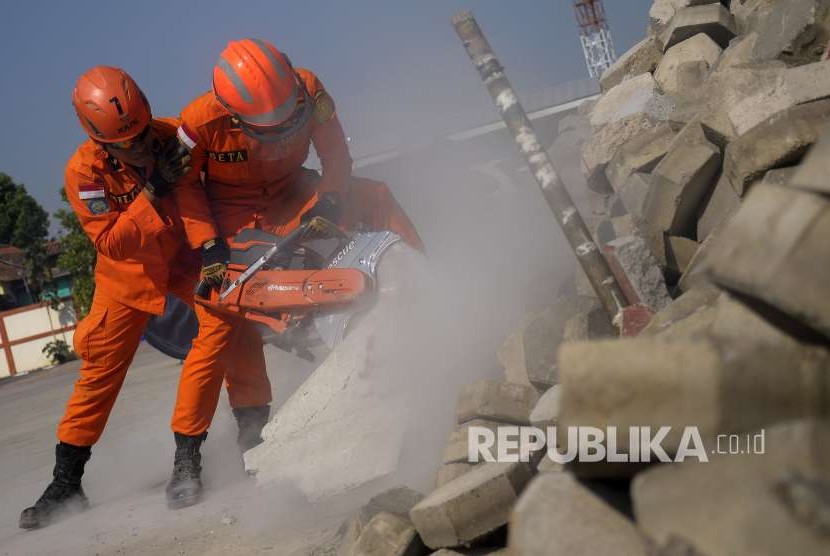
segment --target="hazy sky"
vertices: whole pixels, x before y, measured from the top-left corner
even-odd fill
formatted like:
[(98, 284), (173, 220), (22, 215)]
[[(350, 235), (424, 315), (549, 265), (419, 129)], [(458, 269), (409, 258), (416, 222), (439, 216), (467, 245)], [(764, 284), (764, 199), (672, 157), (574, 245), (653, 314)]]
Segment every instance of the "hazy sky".
[[(479, 101), (487, 95), (448, 20), (458, 9), (471, 8), (519, 93), (587, 77), (570, 0), (525, 0), (313, 1), (119, 1), (27, 2), (0, 0), (3, 65), (0, 92), (0, 170), (22, 182), (50, 213), (59, 207), (64, 164), (84, 137), (69, 100), (76, 78), (92, 65), (105, 64), (124, 67), (146, 92), (156, 115), (176, 115), (187, 102), (210, 87), (213, 63), (228, 41), (249, 36), (267, 39), (289, 54), (295, 65), (315, 70), (335, 99), (344, 126), (356, 147), (391, 142), (421, 141), (447, 132), (444, 116), (472, 97)], [(604, 0), (617, 50), (620, 54), (644, 36), (650, 0)]]

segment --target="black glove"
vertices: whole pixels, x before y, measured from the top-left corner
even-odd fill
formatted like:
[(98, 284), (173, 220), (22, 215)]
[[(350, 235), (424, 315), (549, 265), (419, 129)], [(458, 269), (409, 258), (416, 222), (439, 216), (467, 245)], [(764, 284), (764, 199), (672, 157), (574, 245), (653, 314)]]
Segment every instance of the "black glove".
[(307, 211), (301, 215), (300, 222), (304, 224), (318, 216), (322, 217), (331, 222), (337, 224), (340, 218), (342, 210), (339, 193), (329, 192), (321, 195), (317, 202)]
[(175, 137), (170, 137), (156, 156), (152, 174), (147, 182), (147, 189), (156, 197), (162, 197), (168, 193), (176, 182), (190, 170), (190, 151)]
[(206, 242), (202, 246), (202, 252), (203, 260), (200, 278), (214, 288), (220, 288), (225, 278), (230, 257), (230, 249), (222, 238), (217, 237)]

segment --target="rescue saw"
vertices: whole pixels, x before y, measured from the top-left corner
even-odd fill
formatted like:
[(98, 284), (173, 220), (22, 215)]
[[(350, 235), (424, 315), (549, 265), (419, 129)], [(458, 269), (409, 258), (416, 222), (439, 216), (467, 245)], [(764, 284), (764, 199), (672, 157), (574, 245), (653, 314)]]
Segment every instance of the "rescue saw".
[[(342, 341), (350, 328), (376, 301), (378, 290), (378, 264), (382, 257), (392, 246), (401, 242), (401, 237), (390, 231), (367, 231), (345, 232), (327, 220), (317, 216), (283, 237), (253, 228), (244, 229), (230, 242), (231, 256), (225, 281), (218, 292), (201, 282), (197, 287), (195, 302), (261, 324), (263, 340), (306, 359), (314, 359), (310, 349), (322, 343), (332, 348)], [(198, 328), (191, 310), (183, 302), (169, 300), (164, 317), (152, 319), (144, 335), (149, 343), (166, 354), (180, 359), (185, 357)]]

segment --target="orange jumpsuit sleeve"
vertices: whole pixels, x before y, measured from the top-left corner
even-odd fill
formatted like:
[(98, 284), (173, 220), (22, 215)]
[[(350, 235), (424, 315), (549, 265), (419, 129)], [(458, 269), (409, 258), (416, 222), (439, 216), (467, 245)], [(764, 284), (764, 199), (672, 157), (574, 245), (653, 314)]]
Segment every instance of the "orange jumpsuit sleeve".
[(317, 76), (311, 71), (301, 68), (296, 71), (304, 82), (313, 102), (313, 125), (311, 139), (322, 166), (322, 178), (318, 185), (318, 189), (321, 193), (330, 192), (344, 193), (347, 184), (352, 171), (352, 163), (345, 134), (336, 113), (334, 102)]
[(94, 245), (97, 252), (116, 261), (124, 260), (132, 257), (160, 232), (169, 228), (171, 224), (162, 219), (145, 194), (139, 194), (124, 212), (111, 208), (105, 196), (105, 187), (101, 178), (96, 180), (91, 166), (69, 162), (65, 174), (65, 188), (68, 200), (77, 216), (82, 227)]
[(218, 237), (217, 229), (209, 205), (201, 177), (201, 172), (205, 166), (207, 160), (205, 144), (194, 130), (187, 123), (187, 110), (182, 115), (183, 121), (177, 132), (179, 138), (190, 150), (192, 167), (190, 172), (181, 178), (173, 190), (174, 198), (178, 207), (185, 230), (187, 241), (191, 248), (198, 249), (208, 240)]

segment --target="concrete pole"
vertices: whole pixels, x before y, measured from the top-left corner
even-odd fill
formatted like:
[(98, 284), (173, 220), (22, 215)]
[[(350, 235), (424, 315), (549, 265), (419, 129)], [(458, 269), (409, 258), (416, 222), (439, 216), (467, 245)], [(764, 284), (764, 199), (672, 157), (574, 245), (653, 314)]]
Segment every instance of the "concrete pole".
[(499, 113), (514, 136), (516, 142), (556, 219), (569, 242), (608, 316), (617, 327), (621, 327), (622, 309), (628, 303), (607, 262), (594, 242), (570, 195), (564, 187), (553, 167), (551, 160), (541, 146), (526, 114), (519, 102), (501, 66), (470, 11), (461, 11), (452, 18), (452, 23), (494, 101)]

